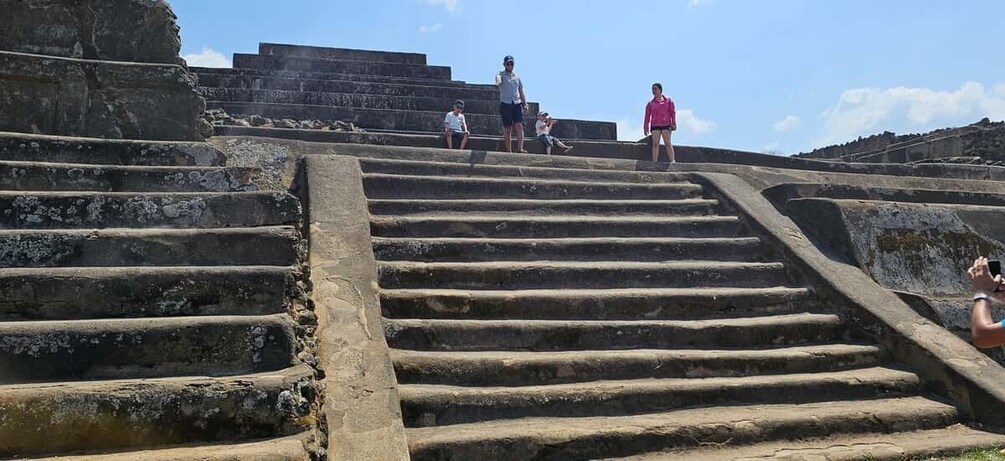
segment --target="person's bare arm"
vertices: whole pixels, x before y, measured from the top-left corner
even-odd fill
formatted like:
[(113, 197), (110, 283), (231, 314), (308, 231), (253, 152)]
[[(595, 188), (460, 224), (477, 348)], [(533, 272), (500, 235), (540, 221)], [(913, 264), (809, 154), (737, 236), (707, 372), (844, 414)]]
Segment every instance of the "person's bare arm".
[(523, 109), (525, 113), (528, 111), (529, 107), (526, 96), (525, 95), (522, 83), (522, 79), (519, 84), (518, 89), (519, 94)]
[[(975, 299), (973, 303), (971, 332), (973, 344), (979, 348), (990, 348), (1005, 345), (1005, 327), (999, 322), (994, 321), (991, 314), (991, 301), (987, 299)], [(1005, 293), (996, 291), (1002, 283), (1001, 275), (992, 278), (987, 262), (987, 258), (980, 257), (975, 260), (973, 265), (968, 271), (974, 290), (985, 293), (999, 302), (1005, 302)]]

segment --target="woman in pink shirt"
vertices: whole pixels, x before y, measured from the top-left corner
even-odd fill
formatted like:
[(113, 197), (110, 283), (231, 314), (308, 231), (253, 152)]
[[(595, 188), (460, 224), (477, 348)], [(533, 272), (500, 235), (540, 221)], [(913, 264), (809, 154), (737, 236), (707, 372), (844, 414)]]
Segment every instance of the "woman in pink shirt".
[(675, 108), (673, 101), (663, 95), (663, 89), (661, 83), (653, 83), (652, 88), (653, 99), (647, 103), (644, 122), (644, 131), (646, 136), (652, 135), (652, 161), (658, 161), (661, 134), (666, 146), (670, 163), (675, 163), (675, 155), (671, 140), (671, 132), (677, 130)]

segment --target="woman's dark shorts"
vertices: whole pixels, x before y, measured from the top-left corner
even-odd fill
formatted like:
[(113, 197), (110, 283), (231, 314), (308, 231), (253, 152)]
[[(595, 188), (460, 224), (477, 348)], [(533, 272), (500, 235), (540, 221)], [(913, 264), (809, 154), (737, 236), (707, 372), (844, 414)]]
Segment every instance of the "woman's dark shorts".
[(504, 127), (510, 127), (516, 124), (522, 124), (524, 120), (523, 115), (523, 108), (521, 104), (514, 104), (504, 103), (500, 102), (500, 112)]
[(668, 126), (652, 126), (651, 129), (652, 132), (663, 131), (670, 131), (671, 129), (670, 125), (666, 125)]

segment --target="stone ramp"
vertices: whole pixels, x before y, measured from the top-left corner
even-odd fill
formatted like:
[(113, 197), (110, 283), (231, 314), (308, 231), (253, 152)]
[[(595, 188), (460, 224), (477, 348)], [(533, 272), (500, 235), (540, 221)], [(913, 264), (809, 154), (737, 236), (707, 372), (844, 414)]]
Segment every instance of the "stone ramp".
[(302, 215), (299, 200), (287, 192), (259, 190), (255, 180), (261, 173), (258, 169), (223, 167), (224, 157), (206, 144), (84, 140), (42, 136), (0, 136), (0, 186), (5, 218), (0, 228), (0, 421), (0, 457), (29, 458), (79, 453), (79, 459), (234, 459), (309, 459), (316, 442), (313, 430), (314, 370), (297, 358), (304, 350), (304, 327), (289, 314), (297, 309), (305, 247), (299, 231)]
[[(262, 43), (258, 54), (234, 54), (234, 69), (194, 69), (199, 79), (199, 93), (207, 99), (207, 109), (223, 109), (230, 114), (259, 115), (275, 119), (347, 121), (365, 129), (441, 133), (444, 114), (450, 110), (454, 99), (465, 99), (467, 119), (472, 134), (499, 136), (502, 130), (497, 91), (494, 85), (478, 85), (452, 81), (450, 67), (427, 65), (425, 55), (418, 54), (272, 44)], [(615, 123), (564, 119), (552, 131), (556, 136), (569, 139), (616, 140), (617, 136)], [(533, 138), (538, 104), (532, 103), (525, 125), (525, 133)], [(496, 71), (489, 70), (485, 74), (489, 79)]]
[[(849, 460), (883, 453), (882, 443), (900, 446), (903, 453), (931, 453), (1001, 444), (1004, 437), (959, 426), (967, 418), (930, 388), (913, 370), (893, 360), (886, 349), (863, 336), (839, 307), (817, 295), (774, 250), (746, 228), (747, 219), (716, 198), (715, 192), (684, 174), (574, 170), (566, 180), (562, 169), (531, 166), (491, 166), (361, 158), (363, 182), (370, 206), (374, 253), (377, 258), (385, 333), (400, 387), (401, 407), (412, 459), (565, 460), (627, 457), (735, 459), (776, 446), (817, 454), (809, 439), (864, 441), (841, 452)], [(682, 201), (699, 201), (700, 211), (679, 206)], [(950, 433), (961, 433), (962, 441), (950, 442)]]

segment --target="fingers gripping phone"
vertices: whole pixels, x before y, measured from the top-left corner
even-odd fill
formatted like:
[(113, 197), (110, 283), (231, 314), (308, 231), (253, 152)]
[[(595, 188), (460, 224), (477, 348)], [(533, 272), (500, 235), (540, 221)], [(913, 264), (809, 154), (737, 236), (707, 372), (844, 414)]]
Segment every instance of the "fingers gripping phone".
[[(992, 277), (997, 277), (1002, 274), (1002, 270), (1001, 261), (997, 260), (989, 260), (988, 265), (989, 271)], [(1002, 285), (1000, 284), (996, 287), (995, 292), (999, 292), (1003, 291)]]

